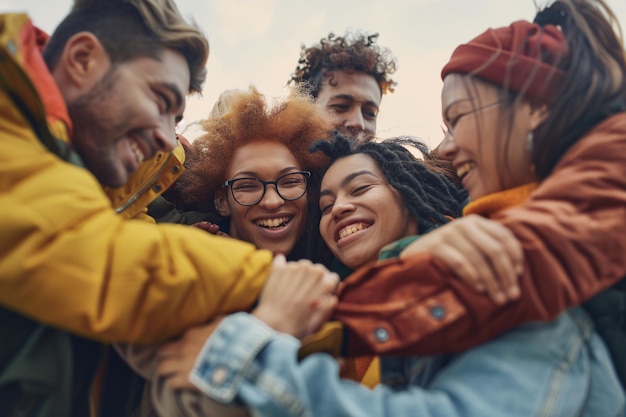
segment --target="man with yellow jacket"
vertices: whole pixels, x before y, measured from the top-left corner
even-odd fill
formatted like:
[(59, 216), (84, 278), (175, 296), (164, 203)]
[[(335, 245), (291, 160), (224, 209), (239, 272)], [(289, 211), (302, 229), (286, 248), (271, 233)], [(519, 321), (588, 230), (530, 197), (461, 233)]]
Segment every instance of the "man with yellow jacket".
[(87, 415), (88, 392), (97, 392), (92, 382), (102, 356), (102, 344), (92, 341), (147, 343), (161, 341), (220, 313), (246, 309), (254, 302), (270, 269), (272, 254), (233, 239), (224, 239), (190, 227), (138, 221), (146, 204), (166, 188), (180, 173), (183, 165), (172, 152), (176, 143), (174, 129), (184, 110), (186, 93), (199, 92), (204, 79), (209, 43), (196, 26), (186, 23), (171, 0), (79, 0), (48, 41), (23, 14), (0, 14), (0, 197), (3, 213), (0, 219), (0, 407), (3, 415)]

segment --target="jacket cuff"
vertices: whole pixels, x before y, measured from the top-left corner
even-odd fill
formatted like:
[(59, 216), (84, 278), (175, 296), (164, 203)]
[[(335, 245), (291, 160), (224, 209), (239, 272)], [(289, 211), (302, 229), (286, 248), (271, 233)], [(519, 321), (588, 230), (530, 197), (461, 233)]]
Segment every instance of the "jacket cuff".
[(236, 313), (225, 318), (207, 341), (197, 359), (189, 378), (192, 383), (205, 394), (220, 402), (227, 403), (233, 402), (239, 390), (247, 375), (253, 372), (252, 363), (261, 350), (272, 340), (276, 332), (264, 323), (248, 313)]

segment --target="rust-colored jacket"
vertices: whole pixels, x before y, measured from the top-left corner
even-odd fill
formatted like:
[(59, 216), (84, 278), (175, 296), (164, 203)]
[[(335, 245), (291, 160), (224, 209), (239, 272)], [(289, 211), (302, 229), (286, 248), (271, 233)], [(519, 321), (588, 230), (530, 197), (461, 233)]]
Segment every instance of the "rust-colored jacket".
[(619, 113), (600, 123), (565, 154), (550, 176), (546, 178), (522, 205), (498, 212), (492, 218), (508, 227), (523, 245), (525, 260), (524, 274), (520, 279), (521, 299), (503, 306), (498, 306), (460, 281), (441, 261), (427, 254), (418, 254), (404, 261), (393, 260), (364, 267), (348, 278), (340, 293), (340, 300), (334, 318), (344, 323), (348, 329), (347, 354), (428, 354), (460, 351), (488, 340), (508, 329), (530, 321), (551, 319), (567, 308), (579, 304), (621, 280), (626, 274), (626, 113)]

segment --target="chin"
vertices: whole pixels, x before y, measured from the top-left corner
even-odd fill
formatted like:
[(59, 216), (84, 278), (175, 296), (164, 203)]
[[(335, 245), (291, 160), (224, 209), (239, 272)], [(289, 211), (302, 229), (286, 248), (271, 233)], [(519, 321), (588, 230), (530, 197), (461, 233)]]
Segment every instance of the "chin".
[(339, 256), (335, 257), (343, 264), (349, 268), (354, 270), (359, 269), (357, 268), (363, 264), (363, 263), (358, 260), (359, 259), (349, 258), (343, 258)]
[(100, 184), (111, 187), (116, 188), (124, 186), (128, 182), (129, 174), (123, 167), (105, 166), (101, 164), (97, 166), (86, 164), (86, 168), (94, 175)]
[(257, 246), (260, 248), (269, 250), (275, 254), (279, 253), (285, 255), (286, 257), (289, 256), (292, 251), (293, 251), (294, 245), (267, 245), (263, 246)]
[(368, 263), (377, 259), (377, 252), (372, 256), (361, 256), (365, 254), (360, 253), (360, 256), (348, 257), (343, 259), (339, 257), (338, 258), (342, 263), (351, 269), (356, 270), (361, 267)]
[(102, 185), (111, 187), (116, 188), (124, 186), (128, 181), (128, 175), (96, 175), (96, 177)]

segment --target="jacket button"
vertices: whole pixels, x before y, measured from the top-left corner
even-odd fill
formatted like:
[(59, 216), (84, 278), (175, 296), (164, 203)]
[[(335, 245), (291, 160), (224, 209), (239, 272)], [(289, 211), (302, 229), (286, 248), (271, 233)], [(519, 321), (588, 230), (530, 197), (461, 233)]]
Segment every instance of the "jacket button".
[(211, 378), (212, 383), (215, 385), (223, 385), (226, 381), (228, 376), (228, 372), (226, 368), (224, 367), (218, 367), (214, 372)]
[(433, 306), (435, 307), (431, 307), (430, 312), (432, 317), (438, 320), (442, 320), (445, 316), (446, 312), (444, 307), (440, 306)]
[(18, 49), (14, 41), (8, 41), (6, 46), (8, 51), (11, 55), (15, 55), (18, 51)]
[(387, 330), (381, 327), (374, 330), (374, 336), (376, 340), (377, 341), (382, 343), (389, 340), (389, 334)]
[(153, 186), (153, 191), (156, 192), (160, 192), (162, 188), (161, 185), (157, 184)]

